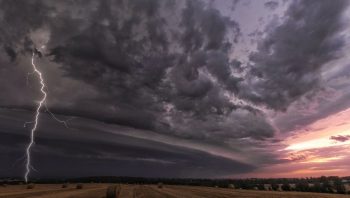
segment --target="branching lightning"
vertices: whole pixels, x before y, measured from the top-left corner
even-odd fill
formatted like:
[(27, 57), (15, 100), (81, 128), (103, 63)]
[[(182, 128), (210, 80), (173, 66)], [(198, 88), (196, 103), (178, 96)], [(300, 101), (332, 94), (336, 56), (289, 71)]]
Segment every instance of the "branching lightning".
[(41, 72), (36, 66), (34, 62), (36, 54), (35, 51), (33, 51), (31, 60), (31, 64), (33, 68), (33, 72), (28, 74), (27, 79), (27, 84), (28, 82), (28, 76), (31, 75), (36, 74), (39, 78), (41, 87), (40, 88), (41, 94), (42, 92), (42, 97), (36, 109), (35, 115), (35, 119), (32, 121), (23, 123), (25, 128), (28, 124), (33, 124), (33, 127), (31, 128), (30, 137), (30, 141), (26, 148), (26, 171), (24, 177), (26, 184), (28, 181), (28, 177), (30, 173), (31, 169), (36, 171), (32, 165), (31, 164), (31, 150), (33, 146), (35, 143), (35, 133), (37, 129), (39, 122), (39, 118), (41, 109), (45, 106), (46, 111), (50, 114), (52, 118), (59, 122), (63, 124), (68, 128), (66, 121), (63, 121), (59, 119), (50, 111), (49, 110), (46, 104), (47, 92), (45, 91), (46, 87), (45, 82), (43, 76)]
[(30, 137), (30, 142), (27, 147), (26, 150), (26, 166), (25, 181), (28, 182), (28, 176), (32, 167), (31, 166), (31, 155), (30, 155), (32, 147), (35, 143), (35, 138), (34, 140), (36, 130), (38, 125), (40, 112), (41, 109), (46, 100), (47, 96), (47, 94), (45, 91), (45, 83), (42, 74), (37, 68), (34, 62), (35, 57), (35, 53), (33, 51), (31, 62), (33, 69), (36, 75), (39, 77), (41, 86), (40, 90), (43, 95), (42, 99), (39, 102), (39, 104), (36, 109), (35, 118), (34, 124), (31, 130)]

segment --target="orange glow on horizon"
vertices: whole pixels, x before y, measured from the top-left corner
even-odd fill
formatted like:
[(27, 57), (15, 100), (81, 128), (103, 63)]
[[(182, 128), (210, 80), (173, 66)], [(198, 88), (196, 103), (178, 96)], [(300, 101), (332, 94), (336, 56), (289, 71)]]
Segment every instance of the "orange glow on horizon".
[(338, 160), (345, 158), (342, 156), (337, 156), (335, 157), (318, 157), (312, 158), (308, 160), (301, 162), (302, 163), (325, 163)]
[(336, 142), (330, 139), (331, 136), (345, 135), (350, 135), (350, 108), (335, 114), (329, 116), (323, 119), (321, 119), (307, 126), (307, 132), (303, 129), (297, 130), (293, 132), (295, 135), (287, 139), (284, 143), (288, 145), (284, 150), (295, 151), (299, 151), (311, 149), (322, 148), (337, 146), (346, 145), (350, 145), (350, 141), (340, 142)]
[(350, 141), (336, 141), (329, 138), (332, 136), (345, 136), (350, 135), (350, 108), (343, 111), (339, 112), (317, 121), (301, 129), (292, 132), (294, 135), (287, 138), (282, 144), (287, 145), (284, 149), (279, 150), (279, 152), (284, 153), (286, 162), (268, 167), (263, 167), (256, 170), (255, 172), (241, 175), (240, 177), (259, 177), (263, 178), (270, 177), (278, 178), (283, 177), (317, 177), (325, 175), (326, 176), (349, 176), (350, 168), (347, 164), (350, 163)]

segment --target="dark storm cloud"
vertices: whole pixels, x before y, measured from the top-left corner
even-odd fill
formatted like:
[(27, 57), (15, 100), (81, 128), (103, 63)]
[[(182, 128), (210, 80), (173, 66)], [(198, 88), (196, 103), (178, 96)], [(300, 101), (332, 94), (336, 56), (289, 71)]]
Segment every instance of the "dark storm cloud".
[[(89, 13), (80, 27), (75, 27), (76, 31), (71, 23), (77, 23), (66, 17), (59, 19), (73, 29), (74, 35), (69, 36), (57, 46), (53, 43), (49, 44), (52, 49), (50, 53), (54, 61), (60, 63), (67, 76), (83, 81), (96, 87), (103, 94), (97, 102), (107, 103), (116, 108), (115, 112), (101, 111), (102, 107), (90, 114), (88, 109), (82, 110), (87, 115), (94, 114), (97, 119), (104, 117), (119, 124), (152, 130), (173, 135), (185, 137), (201, 137), (202, 134), (196, 135), (191, 132), (192, 127), (190, 123), (209, 123), (217, 121), (222, 124), (215, 127), (215, 131), (221, 131), (218, 137), (228, 137), (235, 138), (250, 137), (259, 139), (272, 136), (273, 132), (272, 127), (255, 128), (245, 125), (248, 129), (240, 131), (235, 131), (226, 126), (228, 116), (233, 119), (230, 115), (231, 111), (238, 108), (244, 108), (232, 103), (226, 93), (238, 93), (238, 83), (243, 80), (233, 76), (231, 72), (241, 66), (238, 60), (231, 60), (229, 56), (240, 33), (238, 23), (224, 16), (217, 10), (199, 1), (182, 1), (176, 4), (170, 4), (160, 1), (153, 1), (149, 3), (142, 1), (123, 2), (121, 7), (112, 1), (104, 1)], [(198, 131), (206, 131), (208, 137), (212, 137), (211, 130), (204, 129), (199, 126)], [(178, 121), (185, 124), (180, 132), (176, 130)], [(263, 123), (268, 124), (261, 115), (256, 117)], [(264, 131), (256, 134), (252, 130)], [(172, 13), (173, 17), (168, 17), (167, 13)], [(55, 41), (55, 32), (51, 40)], [(77, 113), (73, 107), (72, 114)]]
[[(336, 113), (348, 108), (350, 104), (349, 101), (350, 92), (347, 88), (343, 89), (329, 88), (328, 89), (322, 90), (318, 90), (318, 92), (314, 93), (307, 94), (297, 102), (294, 105), (290, 106), (289, 113), (278, 117), (274, 120), (277, 126), (282, 132), (287, 132), (295, 130), (301, 129), (312, 123)], [(338, 90), (340, 93), (339, 95)]]
[[(39, 172), (32, 171), (33, 177), (66, 177), (100, 175), (119, 175), (136, 176), (159, 177), (213, 177), (224, 176), (228, 173), (234, 173), (251, 171), (256, 168), (255, 166), (192, 148), (188, 147), (183, 147), (165, 143), (156, 140), (134, 137), (116, 133), (112, 133), (104, 130), (104, 125), (98, 124), (98, 122), (84, 119), (74, 119), (68, 123), (71, 128), (67, 129), (54, 121), (49, 119), (49, 115), (43, 114), (41, 118), (42, 123), (39, 127), (36, 137), (32, 155), (34, 164), (33, 165)], [(31, 113), (26, 111), (2, 110), (0, 112), (0, 135), (1, 155), (0, 176), (21, 176), (23, 169), (23, 153), (28, 140), (28, 129), (23, 128), (23, 121), (31, 118)], [(119, 130), (129, 130), (133, 131), (133, 129), (119, 128)], [(90, 126), (97, 124), (94, 128)]]
[[(0, 24), (2, 28), (0, 28), (0, 44), (5, 48), (6, 52), (11, 58), (12, 62), (16, 58), (17, 54), (16, 53), (29, 51), (33, 45), (32, 41), (28, 37), (29, 31), (42, 27), (48, 15), (52, 10), (48, 7), (41, 1), (20, 1), (16, 0), (12, 1), (1, 0), (0, 3), (1, 10), (2, 10), (0, 18)], [(15, 48), (19, 48), (18, 52), (16, 52)]]
[(6, 53), (10, 58), (10, 59), (12, 62), (15, 61), (15, 60), (17, 56), (17, 55), (14, 49), (9, 46), (4, 46), (4, 49)]
[[(164, 144), (157, 142), (133, 139), (121, 136), (113, 136), (112, 138), (120, 139), (129, 144), (111, 143), (91, 140), (89, 141), (78, 139), (79, 140), (37, 138), (33, 156), (34, 162), (33, 166), (41, 172), (33, 172), (33, 177), (46, 177), (50, 176), (55, 177), (68, 177), (98, 175), (121, 175), (136, 176), (159, 177), (214, 177), (223, 176), (228, 173), (246, 172), (255, 169), (255, 167), (228, 159), (203, 152)], [(0, 169), (0, 176), (21, 176), (21, 172), (23, 159), (21, 160), (27, 136), (4, 133), (0, 133), (2, 149), (1, 161), (6, 163), (2, 163)], [(14, 149), (13, 144), (17, 147), (22, 149)], [(152, 147), (146, 146), (151, 144)], [(153, 171), (157, 168), (157, 172)], [(94, 135), (101, 135), (101, 133)]]
[(250, 71), (250, 79), (242, 94), (242, 95), (255, 103), (264, 104), (270, 108), (281, 110), (285, 110), (289, 104), (296, 100), (306, 93), (313, 90), (318, 86), (320, 77), (320, 68), (325, 64), (339, 56), (339, 51), (344, 44), (344, 39), (337, 33), (344, 28), (344, 24), (341, 19), (343, 12), (347, 5), (347, 1), (339, 0), (335, 1), (293, 1), (286, 13), (285, 21), (280, 25), (268, 31), (265, 39), (258, 43), (258, 51), (251, 54), (250, 57), (252, 64)]
[[(265, 39), (259, 43), (257, 52), (250, 54), (251, 64), (246, 65), (232, 58), (236, 45), (241, 35), (240, 27), (235, 20), (224, 15), (211, 4), (203, 1), (162, 1), (158, 0), (104, 1), (0, 1), (0, 26), (9, 28), (0, 28), (0, 87), (6, 97), (0, 97), (0, 106), (7, 108), (0, 123), (4, 148), (1, 161), (12, 161), (21, 153), (10, 145), (23, 148), (24, 136), (13, 134), (24, 133), (23, 121), (27, 121), (39, 95), (35, 77), (27, 86), (25, 80), (30, 69), (28, 65), (34, 44), (38, 45), (33, 37), (43, 31), (49, 32), (48, 41), (43, 51), (44, 57), (35, 61), (44, 72), (49, 94), (48, 107), (59, 116), (73, 116), (77, 119), (92, 119), (76, 124), (72, 123), (75, 133), (44, 119), (40, 126), (50, 123), (50, 127), (41, 127), (38, 140), (36, 167), (42, 171), (38, 175), (51, 175), (50, 167), (59, 174), (75, 175), (123, 174), (139, 176), (215, 176), (254, 170), (257, 163), (264, 165), (278, 163), (276, 154), (270, 150), (274, 143), (267, 142), (274, 136), (275, 130), (266, 115), (256, 106), (265, 105), (275, 110), (284, 110), (291, 103), (318, 86), (320, 66), (335, 58), (343, 42), (336, 36), (341, 27), (340, 17), (345, 5), (345, 1), (296, 1), (292, 3), (282, 24), (264, 33)], [(132, 133), (139, 129), (148, 135), (155, 134), (162, 137), (175, 138), (173, 142), (190, 141), (188, 148), (153, 140), (120, 135), (109, 135), (101, 129), (106, 123), (129, 127)], [(254, 162), (226, 158), (218, 152), (194, 147), (199, 143), (208, 146), (219, 145), (225, 148), (224, 153), (234, 153), (243, 156), (252, 156)], [(13, 114), (27, 115), (26, 119), (18, 117), (10, 122), (5, 120)], [(66, 162), (70, 163), (71, 170), (59, 168)], [(104, 122), (92, 127), (87, 125), (95, 120)], [(61, 164), (52, 162), (52, 156), (60, 158)], [(26, 109), (25, 113), (14, 113), (19, 109)], [(18, 140), (20, 143), (9, 144)], [(43, 117), (47, 116), (43, 110)], [(82, 170), (79, 166), (87, 168)]]
[[(39, 28), (45, 28), (51, 31), (46, 53), (52, 61), (60, 64), (65, 76), (93, 86), (99, 94), (98, 97), (69, 101), (70, 95), (62, 96), (66, 99), (49, 108), (55, 113), (90, 118), (106, 122), (150, 130), (170, 135), (210, 140), (221, 141), (226, 138), (249, 138), (260, 139), (272, 137), (274, 131), (262, 114), (254, 108), (233, 103), (229, 95), (238, 94), (238, 86), (242, 79), (233, 75), (233, 70), (239, 70), (241, 63), (229, 57), (240, 34), (240, 29), (237, 23), (228, 17), (222, 15), (218, 10), (202, 1), (105, 1), (97, 2), (89, 1), (61, 2), (45, 1), (30, 1), (18, 7), (18, 15), (13, 14), (16, 3), (2, 1), (5, 7), (12, 8), (4, 11), (4, 16), (13, 16), (5, 22), (16, 24), (23, 20), (27, 25), (16, 25), (19, 29), (8, 30), (4, 37), (8, 40), (22, 42), (6, 44), (6, 46), (16, 46), (6, 50), (10, 60), (14, 60), (20, 51), (27, 52), (33, 45), (29, 35)], [(243, 124), (246, 129), (237, 131), (231, 127), (235, 124), (228, 119), (240, 119), (239, 113), (230, 113), (237, 109), (241, 109), (245, 116), (259, 120), (259, 127)], [(0, 106), (33, 109), (27, 102), (16, 101), (16, 103), (4, 100)], [(196, 126), (196, 131), (192, 131), (192, 123), (203, 124), (204, 126)], [(215, 129), (206, 127), (205, 123), (215, 123)], [(16, 38), (11, 37), (11, 31), (16, 31)], [(176, 125), (180, 123), (183, 125), (179, 132)], [(7, 18), (3, 17), (3, 24)], [(23, 6), (24, 12), (20, 12)], [(31, 19), (26, 19), (32, 15)]]
[[(261, 114), (254, 114), (249, 111), (245, 110), (236, 110), (228, 115), (222, 116), (219, 115), (215, 116), (207, 116), (202, 119), (194, 119), (191, 117), (185, 117), (182, 115), (174, 116), (171, 123), (173, 126), (172, 133), (180, 137), (185, 137), (191, 139), (196, 139), (206, 141), (210, 141), (219, 143), (225, 140), (232, 139), (247, 138), (251, 138), (261, 140), (266, 138), (273, 137), (274, 130)], [(250, 123), (254, 123), (253, 125)]]
[(275, 10), (278, 6), (280, 4), (276, 1), (269, 1), (265, 3), (264, 2), (264, 6), (269, 9), (271, 10)]

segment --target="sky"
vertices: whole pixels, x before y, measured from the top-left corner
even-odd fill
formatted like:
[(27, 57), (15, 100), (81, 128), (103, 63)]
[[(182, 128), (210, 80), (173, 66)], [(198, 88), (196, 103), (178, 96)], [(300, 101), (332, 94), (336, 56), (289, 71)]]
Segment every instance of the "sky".
[(350, 170), (350, 60), (347, 55), (350, 51), (350, 9), (347, 0), (280, 0), (215, 0), (103, 0), (99, 1), (85, 0), (42, 1), (38, 0), (0, 0), (0, 177), (24, 176), (25, 168), (25, 149), (29, 142), (30, 130), (34, 123), (23, 123), (33, 121), (36, 107), (42, 96), (38, 77), (33, 72), (31, 61), (33, 48), (39, 49), (44, 56), (34, 60), (44, 79), (48, 95), (46, 105), (56, 118), (67, 121), (67, 127), (53, 118), (51, 114), (43, 109), (35, 136), (35, 144), (32, 150), (32, 171), (29, 176), (38, 178), (59, 177), (108, 176), (230, 178), (265, 177), (306, 177), (326, 175), (347, 176)]

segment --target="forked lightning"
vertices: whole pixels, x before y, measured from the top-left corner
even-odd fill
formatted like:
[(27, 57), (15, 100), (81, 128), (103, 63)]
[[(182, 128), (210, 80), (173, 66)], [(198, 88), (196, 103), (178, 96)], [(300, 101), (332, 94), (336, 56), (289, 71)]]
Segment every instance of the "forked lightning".
[(44, 79), (42, 74), (35, 64), (35, 56), (41, 57), (42, 56), (41, 52), (36, 49), (33, 50), (31, 61), (31, 64), (33, 68), (33, 73), (30, 74), (36, 74), (39, 78), (41, 87), (40, 88), (41, 94), (42, 92), (42, 97), (36, 109), (34, 121), (30, 122), (26, 122), (24, 126), (25, 126), (25, 128), (28, 123), (33, 123), (33, 127), (31, 128), (30, 137), (30, 141), (26, 148), (26, 171), (24, 177), (26, 184), (28, 181), (28, 177), (31, 169), (33, 169), (32, 165), (31, 164), (31, 150), (33, 146), (35, 143), (35, 133), (37, 129), (39, 121), (40, 112), (43, 106), (44, 105), (45, 105), (46, 111), (56, 120), (61, 123), (63, 123), (68, 129), (67, 123), (64, 121), (60, 120), (51, 112), (49, 110), (46, 105), (47, 92), (45, 91), (46, 87)]

